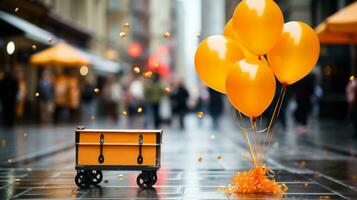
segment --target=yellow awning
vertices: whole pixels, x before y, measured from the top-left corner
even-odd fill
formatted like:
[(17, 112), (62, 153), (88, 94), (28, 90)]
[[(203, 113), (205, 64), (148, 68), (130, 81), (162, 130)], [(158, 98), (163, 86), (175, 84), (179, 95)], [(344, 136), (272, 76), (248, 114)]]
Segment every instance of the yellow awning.
[(329, 17), (315, 29), (319, 37), (321, 44), (357, 44), (357, 2), (355, 2), (340, 10), (336, 13)]
[(75, 67), (82, 65), (89, 65), (90, 63), (89, 59), (80, 52), (74, 48), (67, 44), (63, 42), (61, 42), (49, 48), (37, 53), (32, 55), (30, 58), (30, 64), (37, 65), (54, 65), (58, 66)]

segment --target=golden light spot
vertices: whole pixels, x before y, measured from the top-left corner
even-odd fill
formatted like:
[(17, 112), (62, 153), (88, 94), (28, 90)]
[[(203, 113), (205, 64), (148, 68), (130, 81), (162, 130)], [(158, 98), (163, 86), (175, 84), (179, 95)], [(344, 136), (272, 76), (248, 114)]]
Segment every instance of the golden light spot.
[(39, 92), (36, 92), (35, 95), (37, 97), (39, 97)]
[(28, 137), (26, 136), (29, 134), (25, 133), (23, 135), (24, 137)]
[(309, 183), (305, 183), (304, 186), (306, 189), (309, 185)]
[(150, 78), (152, 75), (152, 71), (148, 71), (144, 73), (144, 77), (146, 78)]
[(53, 38), (48, 38), (48, 42), (50, 42), (50, 44), (53, 40)]
[(128, 22), (124, 24), (123, 27), (124, 29), (128, 29), (130, 26), (130, 24)]
[(120, 180), (123, 180), (124, 179), (124, 175), (122, 174), (120, 174), (116, 177)]
[(163, 37), (166, 39), (170, 37), (170, 32), (164, 32)]
[(305, 167), (306, 163), (306, 161), (301, 161), (299, 164), (300, 167), (303, 168)]
[(95, 88), (94, 91), (95, 93), (99, 93), (100, 92), (99, 88)]
[(218, 154), (216, 157), (217, 160), (220, 160), (222, 158), (221, 155)]
[(202, 111), (201, 111), (197, 112), (197, 114), (198, 118), (202, 118), (204, 114)]
[(222, 185), (218, 185), (220, 186), (217, 186), (216, 191), (219, 192), (224, 192), (226, 188), (226, 187)]
[(20, 11), (19, 10), (19, 7), (17, 7), (13, 10), (16, 12)]
[(12, 159), (8, 159), (8, 163), (12, 163), (13, 160)]
[(82, 76), (86, 76), (88, 74), (89, 70), (87, 66), (81, 66), (80, 69), (80, 73)]
[(37, 46), (36, 45), (32, 45), (32, 49), (35, 50), (37, 49)]
[(93, 114), (91, 117), (91, 120), (95, 120), (96, 118)]
[(325, 196), (320, 196), (319, 199), (322, 200), (329, 200), (330, 198), (331, 197), (327, 195)]
[(15, 181), (16, 182), (20, 182), (22, 180), (20, 178), (16, 178)]
[(136, 74), (139, 74), (141, 70), (140, 69), (139, 67), (134, 67), (134, 69), (133, 69)]
[(140, 107), (138, 107), (137, 110), (138, 113), (140, 113), (144, 110)]
[(154, 65), (155, 68), (159, 67), (159, 64), (157, 63), (155, 64)]
[(202, 162), (203, 158), (204, 157), (199, 156), (197, 159), (198, 162)]
[(119, 36), (123, 39), (124, 38), (126, 37), (126, 33), (124, 32), (120, 32)]
[(128, 115), (127, 111), (122, 111), (122, 115), (127, 116)]
[(351, 81), (355, 80), (355, 76), (353, 75), (351, 75), (349, 79)]
[(166, 93), (170, 93), (171, 92), (171, 88), (169, 87), (165, 87), (165, 89), (164, 89)]

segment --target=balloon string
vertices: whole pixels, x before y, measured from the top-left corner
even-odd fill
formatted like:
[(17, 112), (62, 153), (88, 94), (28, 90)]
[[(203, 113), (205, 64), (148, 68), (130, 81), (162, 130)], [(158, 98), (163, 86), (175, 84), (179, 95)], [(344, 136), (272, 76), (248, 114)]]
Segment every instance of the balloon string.
[[(280, 113), (283, 103), (286, 91), (286, 85), (283, 85), (281, 98), (279, 104), (278, 110), (276, 116), (274, 118), (274, 122), (277, 119)], [(266, 149), (264, 151), (264, 157), (265, 157), (267, 153), (272, 139), (274, 132), (273, 130), (270, 135), (268, 140), (268, 144), (266, 145)], [(268, 130), (269, 132), (269, 129)]]
[(239, 123), (243, 121), (243, 118), (240, 112), (238, 111), (240, 118), (240, 122), (237, 120), (237, 116), (236, 115), (235, 110), (232, 111), (235, 113), (232, 113), (234, 120), (243, 133), (245, 141), (246, 141), (251, 157), (251, 161), (253, 166), (255, 167), (256, 165), (256, 160), (253, 152), (251, 143), (249, 137), (248, 133), (250, 132), (246, 130), (250, 130), (245, 128), (244, 128), (240, 125), (241, 124)]

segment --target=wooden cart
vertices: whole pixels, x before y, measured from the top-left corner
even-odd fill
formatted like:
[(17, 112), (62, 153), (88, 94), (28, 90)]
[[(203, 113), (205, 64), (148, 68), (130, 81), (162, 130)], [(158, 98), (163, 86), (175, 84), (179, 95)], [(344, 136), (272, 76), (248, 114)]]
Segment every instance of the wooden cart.
[(142, 171), (137, 178), (137, 183), (140, 188), (150, 188), (157, 182), (157, 171), (160, 167), (160, 159), (162, 135), (163, 131), (161, 130), (117, 130), (95, 129), (87, 129), (80, 125), (75, 132), (76, 154), (76, 164), (75, 168), (77, 172), (75, 179), (77, 186), (81, 188), (87, 188), (91, 185), (99, 184), (103, 178), (102, 170), (137, 170)]

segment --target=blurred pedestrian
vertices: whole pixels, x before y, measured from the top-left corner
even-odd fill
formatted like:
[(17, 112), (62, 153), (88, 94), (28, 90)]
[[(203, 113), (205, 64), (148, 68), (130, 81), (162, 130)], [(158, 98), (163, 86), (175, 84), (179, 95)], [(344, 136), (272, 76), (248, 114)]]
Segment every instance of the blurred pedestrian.
[(301, 134), (306, 134), (308, 131), (307, 125), (308, 123), (308, 117), (312, 109), (312, 105), (314, 100), (315, 78), (314, 74), (310, 74), (304, 78), (296, 83), (292, 88), (293, 92), (293, 96), (297, 104), (297, 108), (294, 113), (294, 118), (297, 124), (298, 132)]
[(2, 118), (3, 120), (3, 124), (6, 126), (12, 126), (14, 125), (16, 109), (16, 101), (18, 93), (18, 82), (15, 77), (13, 73), (8, 71), (7, 73), (6, 71), (2, 80), (0, 80), (0, 98), (2, 105), (3, 110), (3, 114)]
[(110, 117), (109, 118), (115, 122), (117, 122), (119, 118), (118, 117), (118, 107), (121, 100), (121, 96), (123, 95), (122, 89), (119, 82), (118, 81), (115, 76), (109, 76), (106, 83), (103, 88), (103, 92), (105, 104), (105, 109), (106, 115)]
[(214, 129), (218, 129), (219, 127), (219, 119), (223, 112), (223, 99), (222, 95), (214, 90), (209, 88), (209, 102), (208, 109), (210, 114), (212, 118), (213, 124), (212, 124)]
[(19, 119), (23, 119), (24, 115), (26, 99), (27, 92), (26, 83), (24, 72), (22, 69), (18, 69), (16, 75), (17, 73), (17, 77), (19, 89), (17, 97), (16, 110), (16, 117)]
[[(139, 128), (143, 127), (145, 122), (143, 120), (142, 112), (145, 104), (144, 97), (144, 85), (142, 77), (137, 76), (139, 77), (134, 77), (134, 78), (130, 83), (128, 89), (128, 100), (129, 116), (130, 120), (129, 121), (129, 126)], [(147, 113), (147, 109), (143, 112)]]
[(94, 77), (92, 76), (87, 76), (86, 78), (84, 87), (81, 98), (81, 103), (82, 117), (81, 115), (82, 120), (86, 120), (90, 119), (91, 116), (95, 116), (96, 112), (95, 101), (95, 86)]
[(353, 76), (346, 87), (346, 91), (347, 101), (349, 105), (349, 109), (350, 115), (351, 116), (354, 127), (354, 136), (357, 137), (357, 81)]
[(37, 88), (38, 97), (40, 110), (40, 121), (43, 122), (49, 122), (51, 119), (53, 108), (53, 102), (54, 90), (52, 78), (50, 71), (46, 70), (44, 70), (38, 83)]
[(178, 80), (175, 84), (170, 97), (171, 100), (172, 110), (173, 115), (177, 115), (179, 120), (179, 128), (182, 130), (186, 129), (185, 128), (185, 124), (184, 122), (185, 116), (188, 110), (187, 102), (189, 98), (189, 93), (184, 85), (181, 80)]
[(159, 128), (160, 124), (161, 124), (161, 120), (159, 107), (161, 99), (164, 94), (164, 90), (162, 84), (161, 84), (159, 75), (155, 73), (149, 83), (145, 85), (145, 95), (147, 103), (147, 104), (151, 111), (153, 116), (154, 127), (155, 129)]

